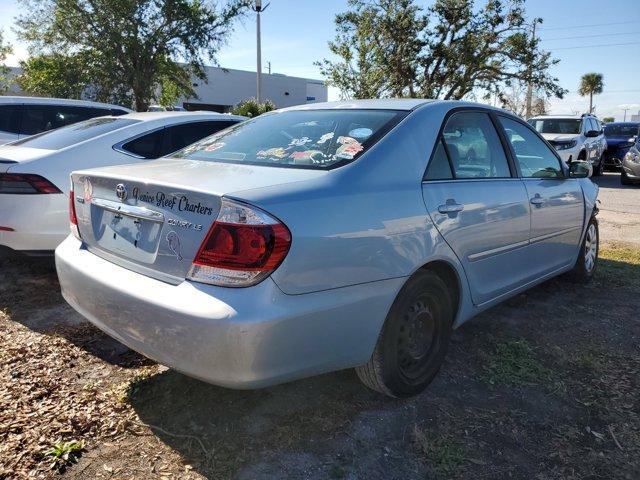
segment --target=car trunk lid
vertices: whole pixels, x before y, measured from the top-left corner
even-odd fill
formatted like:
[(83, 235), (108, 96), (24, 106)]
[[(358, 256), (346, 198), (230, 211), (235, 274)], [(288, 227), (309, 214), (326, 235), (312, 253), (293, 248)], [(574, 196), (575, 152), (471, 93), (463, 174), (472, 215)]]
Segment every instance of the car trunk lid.
[(219, 212), (222, 195), (233, 192), (237, 199), (240, 191), (311, 179), (327, 172), (264, 167), (173, 159), (164, 159), (144, 164), (128, 165), (76, 172), (72, 176), (73, 191), (79, 232), (87, 248), (94, 253), (116, 264), (158, 279), (176, 284), (184, 280), (199, 248)]
[(7, 172), (10, 168), (19, 166), (19, 165), (42, 157), (51, 153), (51, 150), (22, 147), (16, 146), (7, 145), (3, 146), (0, 146), (0, 173)]

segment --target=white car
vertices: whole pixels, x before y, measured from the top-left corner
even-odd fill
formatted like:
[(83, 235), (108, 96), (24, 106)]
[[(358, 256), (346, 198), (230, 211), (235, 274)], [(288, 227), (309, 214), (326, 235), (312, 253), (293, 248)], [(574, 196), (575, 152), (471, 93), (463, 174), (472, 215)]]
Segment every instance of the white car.
[(32, 135), (95, 117), (107, 115), (122, 115), (133, 112), (130, 109), (116, 105), (96, 102), (55, 98), (4, 96), (0, 96), (0, 145)]
[(608, 147), (601, 122), (594, 115), (585, 114), (581, 115), (549, 115), (533, 117), (527, 121), (556, 149), (560, 156), (567, 164), (575, 160), (582, 160), (587, 161), (592, 165), (594, 177), (600, 175), (604, 172), (604, 153)]
[(0, 147), (0, 252), (9, 253), (13, 251), (34, 255), (51, 254), (55, 248), (68, 234), (69, 175), (73, 170), (103, 166), (141, 162), (169, 154), (223, 129), (243, 121), (244, 117), (202, 112), (147, 112), (129, 114), (121, 116), (102, 116), (33, 136)]

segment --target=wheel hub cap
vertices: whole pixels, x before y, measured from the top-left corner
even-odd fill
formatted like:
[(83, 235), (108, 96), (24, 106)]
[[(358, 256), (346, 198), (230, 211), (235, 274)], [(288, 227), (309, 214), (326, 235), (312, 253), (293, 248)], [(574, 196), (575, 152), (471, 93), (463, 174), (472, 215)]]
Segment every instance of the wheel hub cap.
[(587, 272), (591, 272), (595, 266), (595, 263), (597, 258), (598, 238), (596, 229), (595, 225), (591, 224), (588, 228), (586, 235), (585, 242), (585, 249), (584, 254), (585, 268)]
[(399, 363), (400, 368), (406, 375), (411, 376), (414, 371), (419, 369), (421, 365), (421, 360), (430, 353), (435, 333), (435, 324), (433, 316), (430, 310), (423, 302), (419, 301), (410, 307), (403, 318), (398, 341)]

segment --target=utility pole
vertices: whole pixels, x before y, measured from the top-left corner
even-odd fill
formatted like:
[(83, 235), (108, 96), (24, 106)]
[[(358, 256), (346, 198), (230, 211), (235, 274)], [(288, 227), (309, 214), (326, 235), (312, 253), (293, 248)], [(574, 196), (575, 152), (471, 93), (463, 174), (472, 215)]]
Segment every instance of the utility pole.
[(624, 117), (623, 121), (626, 122), (626, 115), (628, 110), (631, 110), (628, 108), (623, 108), (624, 113)]
[(261, 101), (261, 89), (262, 85), (261, 78), (262, 71), (261, 58), (261, 33), (260, 16), (261, 12), (265, 10), (269, 5), (262, 7), (262, 0), (255, 0), (255, 6), (253, 9), (257, 15), (256, 33), (257, 45), (257, 90), (256, 99), (259, 104)]
[[(532, 78), (532, 67), (531, 62), (529, 66), (528, 77), (528, 82), (526, 100), (526, 107), (525, 116), (529, 119), (532, 115), (532, 106), (533, 86), (531, 76)], [(536, 24), (538, 23), (538, 19), (534, 19), (532, 30), (532, 36), (531, 45), (533, 51), (533, 46), (535, 42), (536, 28)]]
[(271, 72), (271, 61), (267, 61), (267, 67), (268, 73), (270, 76)]

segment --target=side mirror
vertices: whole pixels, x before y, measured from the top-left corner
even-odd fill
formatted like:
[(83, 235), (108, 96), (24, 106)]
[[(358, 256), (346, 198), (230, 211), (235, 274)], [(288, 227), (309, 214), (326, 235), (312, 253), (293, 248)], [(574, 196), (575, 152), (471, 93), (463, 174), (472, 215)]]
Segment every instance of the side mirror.
[(574, 161), (569, 164), (569, 173), (571, 178), (586, 178), (592, 176), (592, 167), (590, 163), (585, 161)]
[(585, 134), (586, 137), (591, 138), (599, 136), (599, 132), (595, 130), (589, 130), (591, 131), (587, 131)]

